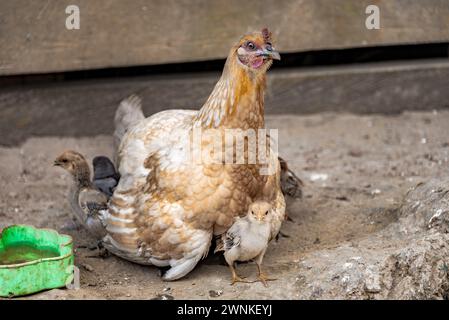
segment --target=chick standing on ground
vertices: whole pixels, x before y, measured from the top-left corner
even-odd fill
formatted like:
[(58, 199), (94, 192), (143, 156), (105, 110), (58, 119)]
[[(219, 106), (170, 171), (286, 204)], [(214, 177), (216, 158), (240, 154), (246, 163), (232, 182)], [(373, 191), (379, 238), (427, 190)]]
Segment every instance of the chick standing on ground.
[(94, 171), (93, 183), (96, 188), (108, 196), (108, 198), (112, 196), (113, 192), (119, 181), (120, 175), (116, 171), (114, 165), (111, 160), (107, 157), (103, 156), (98, 156), (94, 158), (92, 162)]
[(54, 160), (54, 166), (59, 166), (66, 170), (73, 176), (74, 184), (70, 192), (70, 204), (75, 215), (81, 224), (89, 230), (91, 234), (99, 240), (104, 237), (106, 233), (100, 213), (101, 210), (106, 210), (108, 199), (106, 195), (94, 187), (90, 178), (90, 170), (87, 162), (83, 156), (77, 152), (73, 151), (66, 151)]
[(237, 275), (234, 265), (236, 261), (245, 261), (254, 260), (258, 269), (258, 279), (267, 287), (267, 280), (275, 280), (267, 277), (263, 272), (261, 268), (262, 261), (268, 245), (271, 235), (271, 229), (272, 207), (268, 202), (262, 201), (256, 201), (249, 206), (248, 213), (244, 218), (237, 218), (231, 227), (222, 237), (222, 241), (223, 247), (216, 250), (217, 251), (223, 250), (225, 258), (232, 272), (232, 284), (239, 282), (248, 282)]

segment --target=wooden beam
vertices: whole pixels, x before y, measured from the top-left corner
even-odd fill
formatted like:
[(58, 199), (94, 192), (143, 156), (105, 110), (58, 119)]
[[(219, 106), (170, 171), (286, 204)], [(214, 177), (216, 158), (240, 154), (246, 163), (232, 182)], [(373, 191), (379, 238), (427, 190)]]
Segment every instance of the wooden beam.
[[(126, 78), (107, 80), (90, 80), (55, 83), (42, 83), (0, 88), (0, 144), (11, 145), (19, 143), (31, 136), (39, 135), (74, 136), (89, 136), (101, 134), (112, 134), (114, 114), (120, 100), (133, 93), (137, 93), (142, 96), (145, 114), (149, 115), (165, 109), (199, 109), (205, 101), (219, 77), (217, 73)], [(266, 100), (266, 114), (298, 114), (328, 111), (364, 113), (398, 113), (405, 110), (429, 110), (447, 108), (449, 103), (449, 60), (438, 61), (372, 64), (359, 66), (318, 69), (274, 70), (269, 72)]]
[[(281, 1), (263, 0), (215, 0), (135, 0), (131, 1), (113, 0), (16, 0), (0, 2), (0, 75), (26, 74), (167, 63), (225, 58), (230, 48), (242, 34), (268, 26), (274, 33), (276, 46), (283, 52), (294, 52), (330, 48), (341, 48), (406, 43), (420, 43), (449, 41), (449, 7), (446, 0), (285, 0)], [(380, 7), (381, 30), (367, 30), (365, 26), (366, 8), (371, 3)], [(67, 30), (65, 26), (66, 17), (65, 8), (72, 3), (80, 7), (81, 21), (79, 30)]]

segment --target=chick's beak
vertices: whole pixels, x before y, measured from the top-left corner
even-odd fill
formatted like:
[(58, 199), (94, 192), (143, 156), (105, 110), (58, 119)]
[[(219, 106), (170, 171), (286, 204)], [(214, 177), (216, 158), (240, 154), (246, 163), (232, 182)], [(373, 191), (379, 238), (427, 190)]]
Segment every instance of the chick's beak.
[(55, 160), (53, 164), (55, 166), (59, 166), (62, 164), (57, 160)]

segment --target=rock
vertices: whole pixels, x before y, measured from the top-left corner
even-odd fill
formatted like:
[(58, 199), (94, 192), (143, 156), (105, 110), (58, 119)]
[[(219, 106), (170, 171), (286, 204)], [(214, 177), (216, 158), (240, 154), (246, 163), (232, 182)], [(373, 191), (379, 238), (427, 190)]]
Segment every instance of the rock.
[(159, 295), (155, 295), (157, 296), (151, 299), (152, 300), (174, 300), (174, 297), (170, 295), (166, 294), (157, 294)]
[(209, 292), (209, 296), (213, 298), (221, 296), (223, 293), (223, 291), (221, 290), (210, 290)]
[(83, 263), (81, 266), (87, 271), (92, 272), (94, 271), (94, 268), (90, 265), (86, 263)]
[(350, 150), (348, 153), (348, 155), (352, 157), (356, 157), (358, 158), (362, 156), (363, 154), (361, 150), (353, 149), (355, 150)]
[(381, 290), (380, 280), (380, 276), (377, 271), (376, 271), (371, 268), (367, 268), (365, 274), (365, 291), (369, 293), (379, 293)]
[(403, 219), (403, 225), (408, 232), (415, 232), (427, 229), (435, 229), (445, 233), (449, 233), (449, 178), (439, 178), (437, 179), (433, 179), (425, 183), (419, 183), (407, 193), (400, 214)]

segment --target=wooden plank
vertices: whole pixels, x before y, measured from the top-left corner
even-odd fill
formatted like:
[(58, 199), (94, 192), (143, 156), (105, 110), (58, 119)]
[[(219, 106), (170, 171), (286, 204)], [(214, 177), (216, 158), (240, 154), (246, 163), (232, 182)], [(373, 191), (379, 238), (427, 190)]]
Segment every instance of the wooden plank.
[[(0, 2), (0, 75), (56, 72), (61, 71), (206, 60), (226, 57), (230, 47), (244, 33), (268, 26), (274, 33), (278, 49), (284, 52), (295, 52), (314, 49), (341, 48), (404, 43), (419, 43), (449, 41), (449, 8), (447, 0), (285, 0), (281, 1), (263, 0), (163, 0), (135, 0), (131, 1), (113, 0), (15, 0)], [(70, 4), (77, 4), (81, 12), (81, 30), (66, 30), (65, 25), (65, 7)], [(365, 26), (365, 8), (370, 4), (379, 5), (381, 12), (381, 30), (367, 30)]]
[[(142, 96), (145, 114), (150, 115), (159, 111), (172, 108), (199, 109), (208, 97), (219, 76), (217, 73), (202, 74), (141, 77), (107, 80), (74, 81), (0, 88), (0, 144), (7, 145), (17, 144), (34, 135), (87, 136), (112, 133), (114, 112), (120, 100), (133, 93), (137, 93)], [(270, 72), (266, 102), (266, 114), (297, 114), (332, 111), (363, 113), (396, 113), (406, 110), (429, 110), (447, 108), (449, 99), (449, 60), (439, 61), (380, 64), (346, 67), (338, 67), (323, 69), (274, 70)]]

